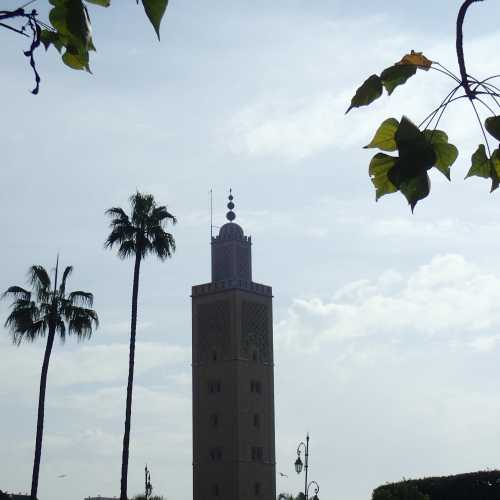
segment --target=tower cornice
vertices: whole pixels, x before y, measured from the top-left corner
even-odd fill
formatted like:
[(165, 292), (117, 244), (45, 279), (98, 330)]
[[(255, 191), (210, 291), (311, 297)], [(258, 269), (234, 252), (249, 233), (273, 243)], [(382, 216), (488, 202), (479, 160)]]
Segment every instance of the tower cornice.
[(239, 290), (246, 291), (265, 296), (272, 296), (272, 287), (250, 281), (238, 279), (230, 279), (226, 280), (223, 280), (192, 286), (192, 297), (204, 295), (210, 295), (219, 292), (224, 292), (230, 290)]

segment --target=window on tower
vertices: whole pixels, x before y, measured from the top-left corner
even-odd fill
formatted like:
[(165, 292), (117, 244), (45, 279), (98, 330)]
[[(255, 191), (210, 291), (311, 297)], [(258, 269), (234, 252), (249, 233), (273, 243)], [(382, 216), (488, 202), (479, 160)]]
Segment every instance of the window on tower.
[(209, 455), (211, 460), (216, 462), (222, 460), (222, 448), (220, 447), (214, 447), (209, 450)]
[(221, 382), (217, 380), (212, 380), (208, 382), (208, 389), (209, 393), (213, 394), (214, 393), (220, 393), (221, 391)]
[(261, 392), (261, 382), (257, 380), (251, 380), (250, 385), (250, 390), (251, 392), (260, 394)]
[(262, 462), (263, 460), (263, 449), (264, 448), (260, 447), (253, 446), (251, 449), (251, 457), (252, 461), (258, 462)]
[(254, 350), (252, 353), (252, 359), (255, 363), (256, 362), (258, 358), (257, 355), (257, 351)]
[(253, 415), (253, 425), (254, 427), (259, 428), (260, 426), (260, 415), (256, 413), (256, 414)]
[(260, 496), (261, 492), (261, 484), (258, 482), (257, 481), (254, 485), (254, 492), (255, 496)]
[(220, 493), (220, 489), (218, 484), (213, 484), (212, 487), (212, 492), (213, 496), (214, 496), (218, 497)]
[(219, 418), (218, 414), (214, 413), (215, 414), (211, 414), (210, 419), (210, 423), (211, 427), (216, 428), (219, 426)]
[(215, 349), (212, 352), (212, 361), (217, 361), (218, 357), (217, 352)]

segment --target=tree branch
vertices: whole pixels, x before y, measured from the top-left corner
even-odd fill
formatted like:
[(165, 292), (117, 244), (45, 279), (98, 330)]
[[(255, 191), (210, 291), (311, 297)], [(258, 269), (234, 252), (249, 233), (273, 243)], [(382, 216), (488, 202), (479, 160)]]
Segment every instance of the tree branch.
[[(24, 7), (34, 2), (31, 0), (24, 4), (23, 6), (11, 11), (4, 10), (0, 11), (0, 26), (22, 35), (30, 37), (25, 31), (26, 26), (30, 27), (32, 40), (28, 50), (24, 51), (24, 55), (29, 58), (29, 62), (34, 74), (35, 80), (35, 87), (31, 92), (36, 95), (39, 90), (40, 77), (36, 68), (34, 53), (36, 49), (40, 46), (41, 40), (41, 31), (40, 23), (37, 18), (38, 14), (34, 9), (29, 12), (25, 11)], [(13, 27), (1, 21), (17, 18), (26, 18), (26, 24), (19, 29)]]
[(470, 101), (474, 99), (474, 92), (470, 88), (464, 60), (463, 43), (463, 24), (467, 10), (471, 4), (480, 1), (485, 1), (483, 0), (465, 0), (460, 9), (458, 14), (457, 21), (456, 44), (456, 49), (461, 78), (461, 83)]

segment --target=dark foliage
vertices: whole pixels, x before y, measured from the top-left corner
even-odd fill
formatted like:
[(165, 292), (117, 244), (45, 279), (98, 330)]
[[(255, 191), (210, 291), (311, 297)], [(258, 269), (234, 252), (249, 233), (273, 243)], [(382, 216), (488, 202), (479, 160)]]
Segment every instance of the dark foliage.
[[(422, 496), (427, 496), (432, 500), (500, 500), (500, 470), (494, 470), (492, 471), (481, 471), (450, 476), (436, 477), (431, 477), (414, 480), (407, 480), (380, 486), (373, 491), (372, 500), (384, 500), (388, 499), (397, 500), (407, 500), (408, 496), (405, 497), (404, 491), (408, 492), (409, 488), (419, 492)], [(402, 486), (406, 484), (407, 488), (403, 489)]]

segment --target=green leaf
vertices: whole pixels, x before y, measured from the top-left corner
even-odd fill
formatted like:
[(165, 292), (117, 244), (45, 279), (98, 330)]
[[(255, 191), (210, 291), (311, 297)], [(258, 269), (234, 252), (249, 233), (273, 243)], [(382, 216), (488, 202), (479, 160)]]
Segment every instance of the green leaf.
[(382, 95), (382, 81), (378, 75), (373, 74), (358, 88), (355, 94), (351, 100), (351, 104), (345, 113), (347, 114), (352, 108), (364, 106), (369, 104), (378, 98)]
[(415, 176), (432, 167), (436, 161), (436, 156), (432, 144), (429, 143), (425, 136), (407, 117), (403, 116), (396, 132), (395, 137), (401, 160), (405, 168), (405, 174), (409, 177)]
[(431, 130), (425, 129), (423, 133), (426, 139), (432, 144), (444, 143), (448, 143), (448, 138), (447, 134), (443, 131), (439, 130)]
[(423, 174), (403, 182), (400, 187), (400, 191), (403, 193), (411, 207), (412, 213), (417, 203), (417, 202), (425, 198), (429, 195), (430, 191), (430, 181), (429, 177), (427, 173), (423, 173)]
[(447, 179), (450, 180), (450, 167), (456, 160), (458, 156), (458, 151), (457, 147), (452, 144), (444, 143), (438, 143), (434, 145), (434, 150), (436, 157), (435, 167), (446, 176)]
[(86, 0), (86, 2), (97, 5), (105, 7), (109, 7), (111, 3), (111, 0)]
[(372, 148), (378, 148), (384, 151), (395, 151), (397, 147), (395, 139), (395, 134), (399, 126), (399, 122), (394, 118), (389, 118), (382, 123), (376, 132), (374, 137), (368, 145), (364, 146), (365, 149)]
[(377, 153), (372, 159), (369, 166), (369, 174), (372, 182), (376, 190), (376, 200), (385, 195), (397, 191), (397, 189), (391, 182), (388, 177), (388, 173), (395, 165), (397, 158), (381, 153)]
[(493, 168), (498, 176), (500, 177), (500, 148), (497, 148), (497, 149), (493, 151), (491, 158), (491, 159), (493, 163)]
[(50, 0), (50, 4), (54, 5), (49, 14), (49, 19), (56, 31), (56, 34), (41, 34), (42, 40), (46, 48), (51, 42), (60, 52), (64, 46), (66, 50), (62, 57), (65, 64), (74, 69), (84, 69), (90, 72), (89, 65), (89, 50), (95, 50), (91, 35), (91, 27), (87, 9), (81, 0)]
[(154, 28), (156, 32), (159, 40), (160, 38), (160, 24), (168, 4), (168, 0), (142, 0), (142, 3), (147, 16)]
[(498, 141), (500, 141), (500, 116), (495, 116), (491, 117), (488, 117), (485, 121), (485, 127), (488, 132)]
[(426, 139), (433, 147), (436, 157), (435, 167), (450, 181), (450, 167), (456, 160), (458, 156), (458, 149), (453, 145), (448, 143), (448, 136), (444, 131), (438, 130), (425, 130), (423, 133)]
[(50, 45), (53, 45), (60, 53), (64, 44), (65, 46), (64, 36), (54, 31), (43, 29), (40, 34), (40, 41), (44, 46), (47, 51)]
[(491, 187), (490, 192), (492, 192), (498, 188), (500, 184), (500, 149), (496, 149), (492, 154), (491, 158), (491, 162), (492, 166), (491, 171), (492, 186)]
[(49, 20), (58, 33), (70, 38), (69, 43), (80, 50), (83, 49), (88, 50), (92, 45), (90, 20), (86, 9), (81, 0), (58, 0), (56, 6), (49, 12)]
[(91, 36), (91, 30), (90, 19), (86, 8), (83, 4), (81, 0), (67, 0), (67, 26), (74, 39), (75, 44), (79, 45), (88, 50), (88, 49), (92, 43)]
[(409, 78), (415, 74), (417, 70), (417, 66), (412, 64), (397, 64), (385, 69), (381, 74), (380, 78), (389, 95), (391, 95), (395, 88), (400, 85), (404, 84)]
[(476, 176), (484, 178), (490, 178), (492, 182), (490, 192), (496, 190), (500, 184), (500, 149), (494, 150), (490, 158), (487, 156), (485, 147), (482, 143), (471, 157), (472, 165), (466, 177)]
[(89, 56), (88, 52), (81, 52), (73, 50), (70, 46), (63, 55), (62, 59), (65, 64), (73, 69), (80, 70), (86, 70), (90, 73), (89, 62)]
[(64, 4), (58, 4), (49, 12), (49, 19), (52, 25), (57, 31), (59, 33), (65, 35), (71, 35), (67, 25), (67, 10)]
[(388, 179), (403, 193), (411, 207), (413, 213), (416, 203), (430, 194), (430, 180), (426, 171), (422, 172), (417, 175), (411, 176), (407, 176), (407, 169), (405, 165), (401, 160), (396, 161), (396, 165), (388, 172)]
[(465, 178), (476, 176), (484, 178), (491, 178), (491, 164), (490, 159), (486, 156), (485, 144), (480, 144), (475, 152), (471, 158), (472, 165), (467, 174)]

